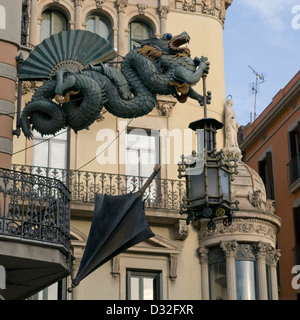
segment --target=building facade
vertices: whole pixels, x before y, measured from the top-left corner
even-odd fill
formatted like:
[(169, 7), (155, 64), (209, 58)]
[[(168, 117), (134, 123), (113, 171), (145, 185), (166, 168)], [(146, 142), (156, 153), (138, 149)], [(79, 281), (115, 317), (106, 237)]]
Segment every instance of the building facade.
[[(52, 137), (42, 136), (35, 132), (33, 140), (26, 140), (23, 135), (13, 137), (12, 168), (15, 172), (40, 175), (61, 180), (70, 190), (70, 236), (74, 276), (80, 264), (89, 232), (94, 206), (94, 192), (116, 195), (138, 189), (150, 174), (157, 163), (161, 164), (160, 175), (147, 191), (145, 204), (147, 220), (155, 236), (127, 250), (111, 260), (83, 280), (80, 285), (67, 294), (66, 299), (122, 299), (206, 300), (211, 299), (278, 299), (277, 276), (276, 267), (280, 254), (276, 245), (277, 235), (281, 227), (281, 220), (275, 215), (266, 196), (265, 188), (259, 176), (245, 164), (239, 161), (239, 173), (232, 187), (232, 194), (240, 204), (240, 210), (235, 216), (231, 227), (226, 227), (219, 221), (214, 232), (207, 230), (207, 221), (186, 225), (185, 217), (179, 214), (180, 206), (185, 190), (184, 182), (178, 179), (177, 164), (182, 154), (189, 154), (196, 147), (196, 137), (188, 127), (190, 123), (204, 117), (203, 108), (195, 101), (189, 100), (183, 105), (171, 96), (158, 96), (155, 109), (144, 117), (133, 119), (120, 119), (104, 111), (101, 118), (86, 130), (76, 133), (66, 129)], [(109, 41), (119, 55), (114, 64), (121, 63), (122, 59), (135, 43), (133, 39), (146, 39), (153, 36), (158, 37), (168, 32), (174, 35), (185, 31), (192, 37), (189, 46), (192, 56), (207, 56), (211, 64), (206, 86), (212, 93), (212, 101), (207, 110), (207, 115), (225, 124), (225, 90), (223, 44), (223, 31), (226, 11), (231, 4), (232, 0), (153, 0), (149, 1), (117, 0), (32, 0), (23, 2), (28, 6), (23, 15), (24, 28), (20, 50), (26, 60), (31, 50), (47, 37), (63, 30), (82, 29), (97, 33)], [(52, 281), (51, 286), (38, 294), (34, 298), (62, 298), (66, 286)], [(22, 107), (30, 100), (34, 92), (41, 84), (35, 81), (24, 81), (22, 85)], [(227, 155), (239, 153), (239, 147), (225, 144), (224, 130), (217, 134), (217, 148), (221, 149), (226, 146)], [(201, 94), (203, 89), (201, 81), (194, 89)], [(260, 197), (259, 206), (255, 199), (259, 193)], [(67, 288), (71, 283), (68, 276)]]
[(276, 213), (283, 221), (283, 226), (279, 235), (278, 244), (279, 248), (283, 248), (279, 266), (280, 270), (280, 299), (297, 299), (297, 290), (291, 286), (293, 275), (292, 270), (293, 266), (299, 264), (299, 197), (300, 193), (299, 186), (299, 135), (298, 131), (299, 115), (299, 97), (300, 73), (298, 72), (283, 89), (278, 92), (269, 105), (255, 121), (247, 126), (243, 130), (243, 139), (241, 143), (241, 148), (244, 153), (245, 162), (259, 173), (266, 187), (268, 198), (274, 201), (276, 209)]

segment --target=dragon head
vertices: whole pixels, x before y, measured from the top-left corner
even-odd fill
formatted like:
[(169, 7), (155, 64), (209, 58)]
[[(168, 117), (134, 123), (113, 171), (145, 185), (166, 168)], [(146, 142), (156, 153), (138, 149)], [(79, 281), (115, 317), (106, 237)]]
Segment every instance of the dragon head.
[(185, 47), (181, 47), (185, 44), (190, 42), (190, 37), (187, 32), (182, 32), (181, 34), (176, 36), (171, 36), (173, 35), (169, 33), (165, 33), (161, 38), (152, 38), (144, 40), (135, 39), (131, 39), (134, 41), (140, 44), (142, 47), (147, 45), (148, 46), (152, 46), (166, 54), (175, 55), (177, 54), (188, 55), (190, 56), (190, 51), (187, 46)]

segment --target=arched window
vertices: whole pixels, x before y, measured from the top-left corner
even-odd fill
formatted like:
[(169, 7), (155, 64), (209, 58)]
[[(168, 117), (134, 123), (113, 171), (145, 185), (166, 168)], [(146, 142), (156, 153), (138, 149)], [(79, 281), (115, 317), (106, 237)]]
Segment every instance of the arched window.
[(111, 43), (112, 43), (112, 28), (108, 20), (108, 19), (101, 15), (90, 15), (86, 21), (86, 30), (96, 33)]
[(53, 10), (47, 10), (42, 13), (41, 31), (41, 41), (42, 41), (47, 38), (54, 34), (58, 33), (62, 31), (67, 30), (68, 26), (68, 22), (67, 19), (64, 14), (59, 11)]
[(129, 24), (130, 35), (129, 36), (129, 50), (133, 48), (134, 45), (140, 45), (132, 40), (133, 39), (140, 39), (138, 40), (149, 39), (152, 35), (152, 31), (148, 24), (145, 23), (141, 21), (134, 21)]

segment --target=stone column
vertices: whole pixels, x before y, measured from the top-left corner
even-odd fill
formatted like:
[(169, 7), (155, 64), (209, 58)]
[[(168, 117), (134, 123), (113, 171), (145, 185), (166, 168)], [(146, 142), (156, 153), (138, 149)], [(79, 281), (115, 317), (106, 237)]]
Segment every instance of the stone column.
[(169, 7), (167, 6), (163, 6), (161, 5), (158, 10), (159, 10), (160, 22), (160, 31), (161, 35), (168, 32), (167, 27), (167, 15), (169, 12)]
[(116, 4), (118, 12), (118, 54), (122, 56), (125, 56), (126, 52), (126, 47), (127, 49), (125, 42), (126, 37), (125, 36), (125, 28), (126, 30), (125, 21), (125, 12), (126, 8), (128, 5), (128, 0), (116, 0)]
[(209, 288), (209, 280), (208, 261), (208, 254), (209, 250), (208, 249), (204, 247), (200, 247), (198, 250), (199, 252), (201, 267), (201, 284), (202, 300), (208, 300), (210, 299)]
[(227, 282), (228, 300), (236, 300), (237, 298), (236, 281), (236, 275), (235, 260), (237, 249), (237, 241), (229, 241), (227, 242), (221, 242), (220, 246), (224, 253), (226, 260), (226, 272)]
[(270, 262), (271, 274), (271, 284), (272, 296), (272, 300), (278, 300), (278, 293), (277, 274), (277, 269), (276, 271), (277, 264), (281, 255), (280, 252), (280, 250), (276, 249), (269, 251)]
[(82, 20), (82, 4), (83, 0), (74, 0), (75, 12), (75, 29), (81, 29), (82, 23), (81, 18)]
[(266, 271), (266, 255), (270, 245), (262, 242), (258, 242), (255, 247), (256, 249), (257, 255), (258, 275), (258, 282), (259, 300), (268, 300), (267, 276)]

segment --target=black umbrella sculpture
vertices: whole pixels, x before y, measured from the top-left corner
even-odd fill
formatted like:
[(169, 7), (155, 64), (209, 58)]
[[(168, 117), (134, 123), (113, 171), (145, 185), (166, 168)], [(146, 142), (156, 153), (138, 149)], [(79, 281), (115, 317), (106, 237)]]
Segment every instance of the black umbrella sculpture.
[[(72, 288), (78, 286), (81, 280), (100, 267), (115, 256), (135, 245), (154, 236), (146, 219), (142, 197), (143, 194), (160, 170), (160, 165), (156, 165), (152, 174), (148, 179), (145, 184), (138, 192), (125, 194), (118, 196), (114, 196), (103, 194), (96, 194), (94, 211), (90, 230), (86, 246), (77, 275), (72, 281)], [(69, 291), (73, 290), (69, 287)]]

